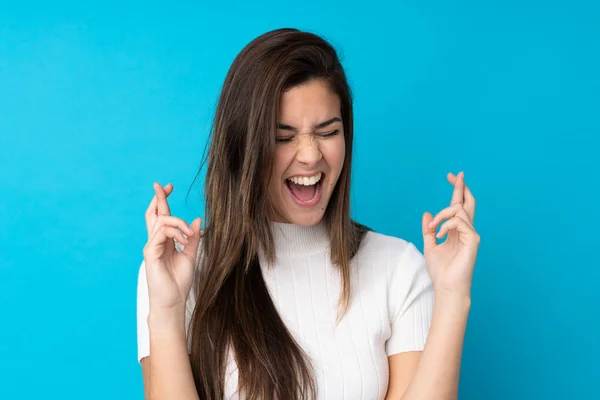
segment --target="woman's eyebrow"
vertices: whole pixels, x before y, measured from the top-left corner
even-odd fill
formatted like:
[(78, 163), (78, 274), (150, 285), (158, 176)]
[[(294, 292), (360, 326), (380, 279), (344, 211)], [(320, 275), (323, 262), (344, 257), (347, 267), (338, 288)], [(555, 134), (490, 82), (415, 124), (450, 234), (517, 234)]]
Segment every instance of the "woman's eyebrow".
[[(317, 130), (325, 127), (335, 122), (342, 122), (341, 118), (337, 117), (334, 117), (330, 119), (320, 123), (313, 125), (313, 129)], [(278, 123), (278, 129), (283, 130), (289, 130), (297, 132), (299, 131), (299, 129), (286, 124), (284, 124)]]

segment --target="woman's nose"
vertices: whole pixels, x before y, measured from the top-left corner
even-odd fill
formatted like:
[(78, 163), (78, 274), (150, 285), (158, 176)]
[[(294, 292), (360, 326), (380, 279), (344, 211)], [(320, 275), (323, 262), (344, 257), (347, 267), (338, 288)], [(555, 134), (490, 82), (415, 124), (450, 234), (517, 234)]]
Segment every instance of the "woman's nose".
[(309, 166), (313, 166), (319, 162), (322, 158), (322, 154), (319, 148), (319, 144), (312, 134), (301, 134), (298, 141), (298, 148), (297, 152), (296, 157), (298, 161)]

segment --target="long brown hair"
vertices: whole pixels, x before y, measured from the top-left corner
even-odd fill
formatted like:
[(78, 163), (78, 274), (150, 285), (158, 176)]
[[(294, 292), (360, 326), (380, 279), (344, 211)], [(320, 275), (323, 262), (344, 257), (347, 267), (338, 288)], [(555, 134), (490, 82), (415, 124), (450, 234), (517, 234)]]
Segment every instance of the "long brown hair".
[(264, 34), (251, 41), (235, 58), (223, 84), (212, 128), (205, 185), (205, 228), (202, 236), (197, 277), (194, 286), (196, 303), (191, 322), (191, 364), (199, 397), (203, 399), (223, 399), (229, 348), (233, 350), (238, 369), (239, 389), (247, 399), (313, 399), (317, 394), (310, 361), (285, 326), (276, 309), (264, 282), (258, 259), (259, 248), (263, 250), (269, 264), (275, 263), (274, 240), (270, 223), (273, 213), (266, 194), (272, 167), (280, 96), (285, 90), (313, 79), (322, 79), (340, 99), (346, 150), (343, 168), (324, 215), (330, 242), (331, 261), (339, 270), (342, 283), (342, 292), (339, 303), (339, 317), (345, 313), (350, 301), (350, 262), (356, 253), (367, 228), (350, 219), (350, 188), (353, 124), (351, 92), (335, 49), (325, 40), (314, 34), (293, 29), (278, 29)]

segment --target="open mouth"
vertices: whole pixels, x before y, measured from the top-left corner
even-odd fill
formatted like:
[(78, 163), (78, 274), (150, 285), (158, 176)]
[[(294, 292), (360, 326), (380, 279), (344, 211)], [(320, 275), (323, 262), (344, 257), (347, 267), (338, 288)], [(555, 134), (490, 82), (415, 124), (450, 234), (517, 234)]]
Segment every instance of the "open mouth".
[(322, 193), (322, 183), (325, 178), (325, 174), (320, 172), (311, 177), (290, 177), (285, 181), (293, 201), (298, 205), (304, 207), (311, 207), (317, 204), (320, 200)]

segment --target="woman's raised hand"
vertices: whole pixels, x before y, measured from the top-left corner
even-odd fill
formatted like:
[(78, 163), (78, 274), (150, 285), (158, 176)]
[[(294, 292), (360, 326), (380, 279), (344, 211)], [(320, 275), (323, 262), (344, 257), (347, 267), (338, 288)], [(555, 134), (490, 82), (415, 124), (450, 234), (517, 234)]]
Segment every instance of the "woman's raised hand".
[[(466, 297), (470, 297), (472, 278), (480, 241), (480, 236), (474, 226), (474, 221), (476, 202), (474, 197), (464, 180), (464, 171), (456, 175), (449, 173), (446, 178), (454, 187), (451, 204), (434, 216), (427, 212), (423, 214), (422, 223), (424, 239), (424, 255), (429, 273), (432, 279), (436, 292), (457, 294)], [(447, 239), (442, 243), (438, 244), (437, 239), (444, 237), (447, 233)], [(436, 228), (441, 224), (440, 232), (436, 236)]]
[[(171, 215), (167, 199), (173, 190), (173, 184), (168, 184), (163, 188), (158, 183), (154, 183), (155, 194), (145, 214), (146, 223), (148, 234), (148, 240), (143, 250), (148, 287), (150, 314), (177, 313), (185, 312), (185, 305), (193, 280), (200, 235), (201, 219), (197, 218), (189, 226), (184, 220)], [(184, 246), (183, 251), (178, 251), (175, 245), (175, 239)]]

